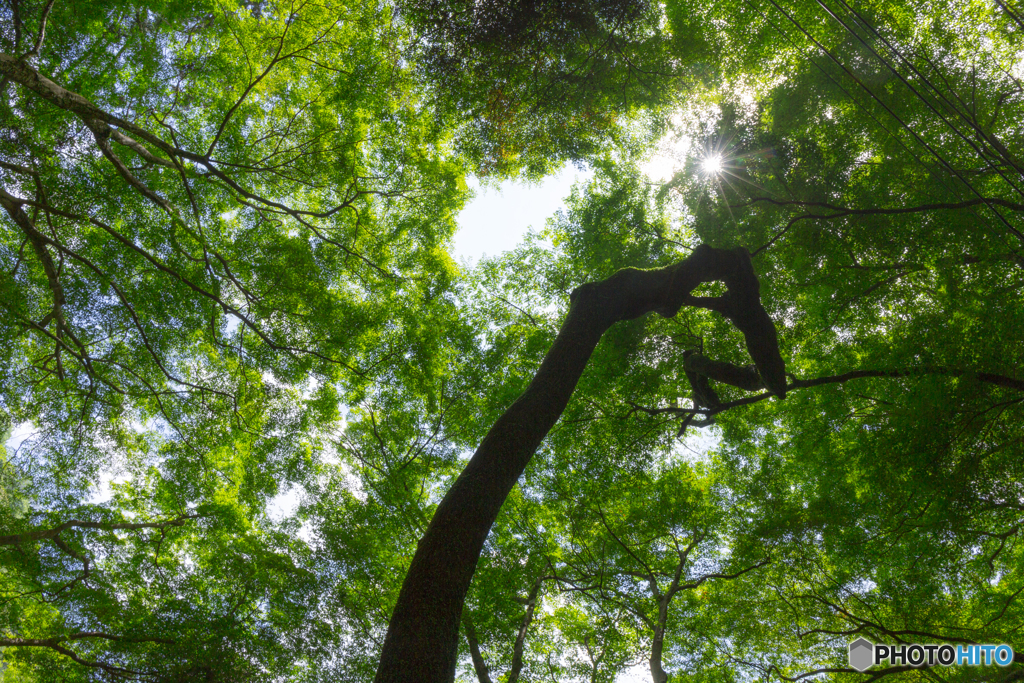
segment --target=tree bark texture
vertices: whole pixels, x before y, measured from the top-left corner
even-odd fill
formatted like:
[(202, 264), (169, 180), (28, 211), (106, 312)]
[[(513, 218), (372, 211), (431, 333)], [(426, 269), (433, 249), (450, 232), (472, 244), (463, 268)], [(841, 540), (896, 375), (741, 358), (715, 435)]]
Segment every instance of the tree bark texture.
[[(591, 355), (604, 332), (616, 322), (633, 319), (652, 311), (671, 318), (684, 303), (698, 305), (723, 313), (744, 333), (747, 347), (766, 386), (781, 398), (785, 396), (785, 371), (773, 323), (760, 302), (758, 282), (746, 249), (724, 250), (702, 245), (682, 262), (656, 270), (623, 269), (602, 282), (584, 284), (571, 294), (569, 311), (554, 342), (526, 391), (500, 416), (440, 504), (413, 557), (390, 622), (375, 679), (376, 683), (449, 683), (455, 676), (461, 610), (484, 542), (503, 503), (537, 448), (564, 410)], [(724, 296), (697, 301), (689, 293), (702, 282), (723, 281), (728, 289)]]

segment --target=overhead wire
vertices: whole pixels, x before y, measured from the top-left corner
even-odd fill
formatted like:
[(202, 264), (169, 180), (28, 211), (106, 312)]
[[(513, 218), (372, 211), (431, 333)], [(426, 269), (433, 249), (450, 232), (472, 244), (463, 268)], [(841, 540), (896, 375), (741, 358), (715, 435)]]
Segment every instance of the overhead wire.
[[(927, 171), (932, 170), (903, 140), (899, 135), (889, 129), (873, 112), (865, 108), (861, 110), (882, 130), (893, 140), (899, 144), (910, 156)], [(824, 68), (808, 55), (808, 62), (822, 73), (831, 83), (848, 97), (855, 105), (859, 104), (857, 98)], [(784, 31), (775, 24), (760, 8), (753, 4), (752, 0), (745, 0), (747, 4), (756, 10), (772, 28), (796, 48), (800, 49), (799, 45)], [(947, 189), (953, 190), (948, 185)]]
[[(863, 45), (889, 70), (922, 102), (932, 111), (958, 136), (977, 152), (984, 161), (988, 161), (983, 151), (955, 125), (902, 75), (895, 67), (890, 64), (866, 41), (851, 27), (836, 14), (821, 0), (816, 0), (817, 4), (821, 7)], [(911, 70), (933, 89), (941, 98), (974, 128), (977, 133), (987, 140), (983, 131), (966, 117), (929, 81), (921, 75), (909, 60), (903, 59), (910, 66)], [(838, 1), (849, 9), (885, 43), (894, 54), (901, 56), (889, 43), (843, 0)], [(996, 171), (1019, 195), (1024, 196), (1024, 191), (997, 168)], [(1005, 160), (1019, 170), (1010, 158)]]
[(952, 174), (956, 177), (995, 214), (1002, 223), (1024, 243), (1024, 234), (1009, 223), (1005, 217), (991, 205), (983, 195), (956, 169), (941, 155), (919, 134), (905, 122), (869, 88), (844, 64), (819, 41), (805, 29), (801, 23), (774, 0), (768, 0), (791, 23), (796, 27), (852, 79), (873, 99), (880, 105), (935, 158)]
[[(930, 173), (932, 169), (897, 133), (891, 130), (867, 107), (862, 106), (857, 97), (851, 92), (809, 54), (804, 54), (807, 61), (814, 67), (840, 91), (846, 95), (868, 118), (892, 140), (896, 142), (917, 164)], [(796, 49), (803, 52), (802, 47), (785, 31), (774, 22), (761, 8), (754, 4), (753, 0), (745, 0), (746, 4), (758, 13), (766, 23)], [(953, 188), (948, 184), (945, 176), (939, 175), (937, 179), (950, 193), (954, 192)], [(755, 256), (765, 248), (767, 244), (756, 250), (752, 255)]]
[[(983, 139), (991, 145), (998, 155), (1002, 156), (1007, 163), (1012, 166), (1020, 173), (1024, 173), (1024, 171), (1015, 161), (994, 145), (978, 122), (975, 116), (969, 116), (947, 98), (944, 92), (934, 84), (917, 68), (915, 64), (904, 55), (903, 51), (895, 46), (870, 22), (860, 13), (844, 0), (837, 0), (845, 7), (899, 59), (903, 61), (918, 78), (934, 91), (937, 96), (941, 99)], [(955, 98), (961, 102), (966, 109), (967, 105), (955, 90), (947, 82), (947, 86)], [(937, 71), (937, 67), (925, 56), (925, 61)]]

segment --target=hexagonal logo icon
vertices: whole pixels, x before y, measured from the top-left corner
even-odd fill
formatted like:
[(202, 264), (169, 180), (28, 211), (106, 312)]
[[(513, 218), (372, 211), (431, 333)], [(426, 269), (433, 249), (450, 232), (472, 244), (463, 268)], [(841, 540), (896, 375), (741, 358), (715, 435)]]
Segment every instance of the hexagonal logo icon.
[(863, 638), (860, 638), (849, 644), (849, 662), (850, 666), (858, 671), (863, 672), (872, 666), (874, 662), (873, 652), (874, 648), (872, 643)]

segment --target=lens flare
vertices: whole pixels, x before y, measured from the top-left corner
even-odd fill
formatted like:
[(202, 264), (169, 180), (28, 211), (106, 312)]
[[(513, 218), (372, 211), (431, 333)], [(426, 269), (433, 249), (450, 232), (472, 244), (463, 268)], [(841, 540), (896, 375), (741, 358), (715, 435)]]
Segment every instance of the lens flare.
[(703, 161), (702, 165), (704, 172), (710, 174), (717, 174), (721, 172), (723, 168), (722, 158), (721, 155), (714, 155), (706, 157)]

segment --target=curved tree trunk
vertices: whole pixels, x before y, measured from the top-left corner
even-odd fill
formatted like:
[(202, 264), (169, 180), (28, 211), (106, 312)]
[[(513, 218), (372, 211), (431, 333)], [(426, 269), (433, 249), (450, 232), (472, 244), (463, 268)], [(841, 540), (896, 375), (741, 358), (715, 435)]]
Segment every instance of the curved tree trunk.
[[(623, 269), (602, 282), (584, 284), (571, 294), (569, 311), (555, 341), (526, 391), (500, 416), (441, 503), (418, 545), (388, 627), (375, 683), (447, 683), (454, 680), (461, 610), (485, 539), (503, 503), (546, 434), (562, 414), (593, 351), (605, 331), (617, 321), (633, 319), (652, 311), (671, 318), (683, 304), (699, 305), (724, 314), (745, 334), (747, 347), (767, 387), (780, 397), (785, 397), (785, 375), (774, 326), (760, 302), (758, 282), (746, 249), (723, 250), (701, 245), (684, 261), (656, 270)], [(729, 291), (723, 297), (695, 299), (689, 293), (702, 282), (724, 281)]]

